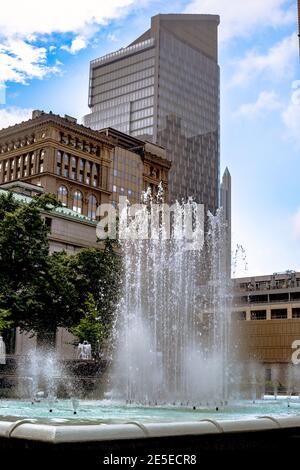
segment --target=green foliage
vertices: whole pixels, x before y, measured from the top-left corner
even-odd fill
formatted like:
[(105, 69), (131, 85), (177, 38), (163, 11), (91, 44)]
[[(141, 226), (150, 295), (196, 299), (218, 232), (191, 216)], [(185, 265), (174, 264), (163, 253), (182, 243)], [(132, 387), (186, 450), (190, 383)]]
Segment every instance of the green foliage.
[(115, 253), (112, 244), (107, 240), (104, 250), (92, 249), (84, 249), (72, 256), (64, 252), (49, 254), (48, 229), (41, 216), (41, 211), (50, 210), (59, 205), (53, 195), (42, 195), (32, 199), (30, 203), (20, 203), (10, 194), (0, 195), (0, 327), (19, 327), (23, 330), (35, 332), (41, 337), (54, 337), (57, 326), (72, 329), (75, 324), (79, 337), (83, 336), (94, 345), (100, 344), (109, 333), (120, 291), (121, 281), (121, 264), (119, 255)]
[(91, 344), (92, 351), (93, 357), (98, 357), (102, 346), (104, 341), (108, 338), (110, 331), (109, 326), (102, 323), (100, 317), (95, 300), (92, 294), (89, 293), (83, 307), (82, 312), (82, 317), (77, 325), (71, 328), (70, 327), (70, 332), (79, 339), (80, 342), (87, 341)]
[(80, 320), (81, 312), (81, 300), (76, 289), (74, 281), (75, 272), (74, 271), (72, 257), (63, 252), (59, 252), (48, 256), (46, 260), (46, 269), (44, 275), (36, 278), (34, 282), (22, 293), (22, 296), (17, 298), (14, 304), (14, 310), (18, 325), (23, 329), (28, 330), (32, 330), (38, 333), (42, 336), (46, 332), (55, 332), (56, 328), (60, 327), (64, 327), (68, 328)]
[(115, 252), (109, 242), (107, 242), (104, 250), (90, 248), (81, 250), (75, 257), (74, 262), (77, 273), (76, 285), (80, 296), (86, 299), (86, 294), (91, 293), (96, 304), (101, 323), (108, 326), (112, 323), (115, 310), (120, 295), (122, 268), (120, 255)]
[(12, 321), (10, 320), (10, 316), (11, 314), (9, 310), (4, 309), (0, 308), (0, 333), (6, 330), (7, 329), (11, 327)]
[(6, 196), (2, 196), (0, 200), (0, 292), (7, 289), (16, 292), (33, 282), (34, 278), (45, 273), (46, 265), (46, 260), (49, 249), (47, 234), (48, 230), (40, 215), (40, 210), (35, 203), (23, 204), (13, 202), (11, 194)]

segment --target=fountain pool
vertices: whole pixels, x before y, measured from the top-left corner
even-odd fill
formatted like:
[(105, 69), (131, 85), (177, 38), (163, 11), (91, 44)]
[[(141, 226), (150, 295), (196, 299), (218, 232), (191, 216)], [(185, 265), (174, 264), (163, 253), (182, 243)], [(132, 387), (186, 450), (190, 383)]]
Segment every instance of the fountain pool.
[(30, 400), (0, 400), (0, 416), (4, 417), (50, 419), (56, 421), (85, 421), (97, 423), (103, 421), (109, 423), (124, 423), (133, 420), (145, 423), (160, 423), (185, 422), (189, 421), (194, 422), (204, 419), (227, 420), (252, 419), (262, 415), (283, 416), (298, 416), (300, 412), (300, 401), (298, 397), (279, 396), (276, 400), (270, 396), (255, 402), (245, 400), (222, 406), (214, 406), (210, 407), (200, 406), (195, 409), (191, 406), (177, 404), (160, 406), (128, 405), (118, 402), (113, 402), (109, 400), (79, 400), (76, 409), (76, 416), (74, 416), (74, 408), (72, 400), (59, 400), (51, 404), (53, 410), (50, 414), (47, 399), (32, 404)]

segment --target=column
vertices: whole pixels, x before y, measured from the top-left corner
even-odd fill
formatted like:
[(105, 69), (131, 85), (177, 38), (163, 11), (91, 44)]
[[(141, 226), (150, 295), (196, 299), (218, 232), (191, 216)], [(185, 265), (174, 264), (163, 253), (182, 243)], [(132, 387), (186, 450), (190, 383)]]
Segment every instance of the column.
[(267, 320), (270, 320), (271, 318), (271, 309), (272, 308), (268, 307), (266, 309), (266, 316)]

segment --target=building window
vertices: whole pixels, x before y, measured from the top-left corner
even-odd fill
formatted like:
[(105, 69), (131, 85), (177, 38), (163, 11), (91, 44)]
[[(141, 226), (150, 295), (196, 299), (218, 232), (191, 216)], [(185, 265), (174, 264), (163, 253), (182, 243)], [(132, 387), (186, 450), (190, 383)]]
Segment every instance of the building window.
[(113, 192), (117, 192), (117, 189), (116, 185), (113, 185)]
[(73, 156), (71, 156), (70, 159), (70, 178), (72, 179), (76, 179), (76, 158)]
[(63, 185), (59, 187), (57, 193), (58, 201), (61, 202), (62, 206), (66, 207), (67, 206), (68, 192), (67, 188)]
[(97, 201), (96, 197), (94, 195), (90, 195), (88, 199), (88, 217), (94, 220), (96, 219)]
[(64, 153), (63, 158), (63, 176), (67, 178), (69, 177), (69, 158), (68, 154)]
[(251, 320), (266, 320), (266, 310), (258, 310), (256, 311), (251, 311)]
[(95, 164), (93, 164), (92, 170), (93, 186), (96, 187), (98, 186), (98, 177), (99, 179), (98, 172), (98, 166)]
[(24, 175), (25, 177), (28, 176), (28, 171), (29, 159), (29, 155), (28, 153), (25, 157), (24, 162)]
[(82, 182), (83, 182), (83, 175), (84, 167), (83, 160), (81, 159), (79, 159), (79, 181)]
[(32, 176), (35, 172), (35, 154), (34, 151), (31, 155), (30, 164), (30, 173)]
[(56, 173), (57, 175), (61, 175), (62, 159), (62, 155), (60, 151), (57, 151), (56, 164)]
[(13, 180), (14, 171), (15, 163), (14, 159), (13, 159), (11, 160), (10, 161), (10, 180)]
[(292, 311), (292, 318), (300, 318), (300, 308), (293, 308)]
[(43, 150), (40, 152), (39, 163), (39, 173), (42, 173), (44, 170), (44, 164), (45, 150)]
[(79, 190), (75, 191), (73, 201), (73, 211), (74, 211), (80, 214), (82, 213), (82, 209), (83, 199), (82, 194)]
[(86, 165), (85, 170), (86, 176), (85, 183), (88, 185), (90, 185), (91, 179), (91, 164), (87, 161), (86, 160)]
[(287, 309), (272, 309), (271, 312), (271, 319), (287, 319)]

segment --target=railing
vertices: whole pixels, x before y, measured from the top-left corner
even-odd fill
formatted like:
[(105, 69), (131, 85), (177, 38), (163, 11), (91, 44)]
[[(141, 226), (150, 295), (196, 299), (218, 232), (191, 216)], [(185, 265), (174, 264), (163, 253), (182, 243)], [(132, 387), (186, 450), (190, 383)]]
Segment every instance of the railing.
[(93, 60), (91, 62), (91, 66), (102, 64), (114, 58), (121, 57), (128, 55), (134, 52), (148, 48), (154, 45), (154, 40), (155, 39), (151, 38), (149, 39), (141, 42), (127, 47), (114, 52)]

